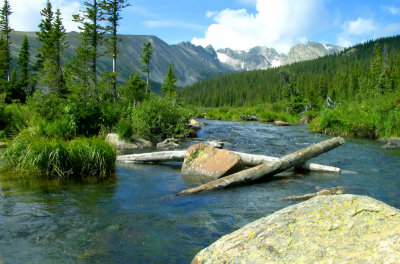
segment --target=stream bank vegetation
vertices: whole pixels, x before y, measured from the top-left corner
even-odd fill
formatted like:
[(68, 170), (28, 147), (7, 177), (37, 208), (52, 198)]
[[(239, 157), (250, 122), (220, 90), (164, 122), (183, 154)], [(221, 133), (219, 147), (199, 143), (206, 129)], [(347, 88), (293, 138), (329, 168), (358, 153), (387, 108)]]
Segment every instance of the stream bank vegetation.
[[(61, 18), (61, 10), (54, 10), (49, 0), (41, 13), (42, 19), (36, 36), (41, 45), (34, 59), (26, 37), (17, 59), (10, 56), (10, 44), (12, 40), (8, 35), (12, 30), (6, 22), (12, 13), (8, 0), (4, 0), (1, 20), (0, 63), (0, 140), (7, 143), (7, 148), (2, 149), (1, 153), (6, 165), (14, 169), (56, 178), (78, 178), (95, 175), (101, 178), (109, 176), (113, 173), (116, 159), (116, 150), (104, 140), (108, 133), (117, 132), (121, 138), (128, 139), (139, 137), (155, 142), (170, 137), (185, 137), (190, 132), (186, 126), (190, 116), (189, 112), (176, 98), (176, 79), (171, 64), (164, 81), (165, 92), (157, 95), (151, 91), (150, 75), (152, 46), (150, 42), (143, 44), (143, 68), (146, 75), (146, 81), (142, 80), (138, 73), (133, 72), (127, 82), (117, 81), (118, 72), (116, 69), (118, 48), (117, 29), (120, 17), (119, 12), (128, 5), (126, 0), (85, 1), (85, 9), (73, 17), (80, 25), (81, 44), (75, 51), (75, 55), (69, 59), (63, 54), (68, 44), (65, 37), (65, 31)], [(99, 72), (97, 60), (101, 56), (110, 56), (110, 62), (113, 66), (113, 72)], [(106, 54), (99, 52), (106, 49)]]
[(315, 132), (338, 135), (374, 138), (400, 136), (400, 35), (371, 41), (348, 48), (339, 54), (331, 55), (309, 61), (295, 63), (283, 67), (229, 74), (222, 76), (200, 81), (181, 90), (179, 95), (186, 103), (192, 105), (199, 116), (215, 119), (250, 120), (255, 116), (257, 120), (266, 121), (281, 120), (296, 123), (303, 118), (309, 121), (309, 128)]

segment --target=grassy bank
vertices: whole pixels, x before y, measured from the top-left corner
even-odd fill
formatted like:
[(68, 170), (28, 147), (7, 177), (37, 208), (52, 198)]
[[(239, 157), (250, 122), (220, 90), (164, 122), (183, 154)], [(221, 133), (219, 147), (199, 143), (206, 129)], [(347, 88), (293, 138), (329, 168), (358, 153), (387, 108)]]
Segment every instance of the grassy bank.
[(245, 121), (254, 117), (263, 122), (272, 122), (276, 120), (279, 120), (291, 123), (298, 123), (298, 115), (286, 113), (282, 107), (274, 105), (260, 105), (255, 107), (227, 107), (227, 106), (211, 108), (199, 107), (191, 107), (191, 110), (194, 116), (200, 118), (204, 117), (208, 119), (219, 120)]
[(4, 151), (3, 155), (11, 167), (17, 170), (26, 171), (52, 177), (66, 178), (97, 175), (101, 177), (105, 177), (111, 175), (114, 170), (116, 155), (116, 150), (101, 138), (77, 138), (71, 141), (67, 141), (60, 139), (47, 139), (22, 132), (10, 142), (8, 148)]
[(77, 138), (70, 141), (66, 141), (62, 139), (46, 139), (42, 137), (30, 135), (27, 131), (21, 133), (10, 142), (8, 148), (4, 151), (3, 155), (5, 159), (12, 168), (21, 171), (26, 171), (52, 177), (62, 178), (66, 178), (97, 175), (101, 177), (109, 176), (113, 173), (116, 157), (116, 150), (102, 139), (98, 138)]

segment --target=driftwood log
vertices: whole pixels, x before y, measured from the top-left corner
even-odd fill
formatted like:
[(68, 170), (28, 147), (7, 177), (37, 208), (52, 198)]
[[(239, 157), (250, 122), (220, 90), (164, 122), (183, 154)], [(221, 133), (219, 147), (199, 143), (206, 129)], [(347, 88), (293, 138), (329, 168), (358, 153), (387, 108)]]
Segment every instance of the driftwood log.
[[(186, 151), (167, 151), (147, 153), (126, 155), (117, 155), (117, 162), (121, 162), (144, 163), (153, 163), (173, 161), (183, 161), (187, 155)], [(234, 152), (239, 155), (243, 164), (246, 166), (251, 166), (251, 167), (263, 164), (265, 163), (270, 164), (280, 160), (279, 158), (261, 155), (249, 154), (246, 153)], [(309, 171), (336, 172), (340, 172), (340, 168), (329, 166), (306, 162), (296, 167), (298, 168)]]
[(223, 188), (230, 186), (258, 180), (262, 178), (269, 177), (290, 168), (299, 166), (308, 160), (319, 155), (344, 144), (344, 138), (336, 137), (310, 146), (290, 154), (286, 155), (271, 163), (264, 163), (255, 167), (227, 176), (190, 189), (185, 190), (177, 194), (178, 196), (187, 195)]

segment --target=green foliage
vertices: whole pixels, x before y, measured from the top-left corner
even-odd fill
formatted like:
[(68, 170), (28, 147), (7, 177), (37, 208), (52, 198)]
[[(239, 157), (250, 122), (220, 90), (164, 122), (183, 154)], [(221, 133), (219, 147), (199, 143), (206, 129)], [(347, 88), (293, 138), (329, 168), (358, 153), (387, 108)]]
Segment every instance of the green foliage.
[(36, 33), (38, 40), (42, 43), (42, 47), (39, 49), (38, 62), (36, 66), (36, 70), (39, 71), (39, 82), (51, 91), (59, 96), (63, 96), (66, 92), (65, 81), (62, 64), (63, 51), (69, 46), (66, 42), (66, 36), (65, 29), (62, 23), (61, 14), (59, 8), (54, 15), (50, 1), (47, 1), (46, 5), (41, 12), (42, 18), (41, 22), (39, 26), (40, 31)]
[(161, 90), (167, 98), (173, 99), (175, 97), (177, 86), (176, 87), (177, 78), (174, 72), (173, 71), (171, 63), (169, 64), (169, 68), (165, 78), (164, 77), (164, 82), (162, 85)]
[(28, 127), (31, 115), (30, 110), (27, 106), (25, 106), (18, 104), (9, 104), (5, 106), (3, 102), (0, 106), (0, 130), (3, 136), (12, 137), (16, 136), (19, 132)]
[(113, 76), (112, 84), (113, 82), (112, 91), (113, 97), (116, 102), (117, 98), (117, 85), (116, 81), (117, 75), (116, 69), (117, 63), (118, 45), (119, 39), (117, 35), (118, 25), (119, 27), (119, 22), (122, 18), (120, 14), (121, 10), (131, 5), (125, 0), (104, 0), (101, 4), (102, 8), (105, 12), (105, 16), (104, 20), (108, 23), (105, 29), (108, 32), (112, 34), (107, 38), (106, 42), (106, 46), (108, 49), (107, 53), (112, 55), (113, 61), (113, 73), (112, 78)]
[(188, 111), (180, 106), (176, 105), (166, 98), (162, 98), (152, 95), (132, 111), (131, 118), (136, 136), (149, 140), (153, 142), (158, 142), (171, 137), (180, 137), (188, 135), (190, 131), (187, 125), (190, 115)]
[(118, 124), (117, 127), (117, 132), (120, 138), (125, 140), (130, 141), (132, 138), (134, 134), (133, 126), (132, 125), (130, 121), (123, 119), (121, 119)]
[(135, 75), (131, 74), (127, 85), (123, 87), (121, 93), (124, 100), (128, 103), (132, 104), (136, 104), (136, 102), (141, 102), (145, 99), (146, 95), (146, 83), (141, 79), (137, 73)]
[(48, 176), (62, 178), (87, 176), (96, 175), (103, 177), (109, 176), (113, 173), (116, 156), (116, 152), (114, 148), (103, 140), (96, 138), (81, 138), (70, 141), (66, 141), (58, 139), (46, 139), (39, 137), (30, 135), (26, 130), (24, 133), (20, 133), (10, 144), (3, 154), (8, 163), (17, 170), (23, 170)]
[(97, 75), (97, 59), (103, 55), (99, 48), (103, 44), (104, 40), (105, 28), (101, 23), (104, 19), (104, 13), (101, 6), (97, 0), (94, 0), (90, 2), (86, 1), (84, 3), (86, 9), (80, 12), (82, 13), (73, 15), (74, 21), (80, 23), (79, 29), (81, 30), (81, 46), (77, 49), (75, 58), (73, 62), (76, 71), (84, 75), (83, 84), (88, 88), (92, 88), (94, 95), (98, 98)]
[(0, 71), (3, 75), (4, 80), (8, 80), (10, 76), (9, 70), (10, 71), (11, 60), (10, 43), (11, 45), (10, 38), (10, 34), (12, 30), (10, 26), (10, 22), (9, 17), (12, 13), (10, 5), (8, 0), (4, 0), (4, 2), (3, 6), (0, 10), (0, 29), (1, 37), (0, 54), (2, 62), (0, 65), (2, 67)]
[(29, 61), (30, 57), (29, 46), (28, 38), (25, 34), (24, 37), (19, 54), (18, 59), (17, 65), (19, 66), (20, 74), (20, 86), (25, 88), (25, 92), (27, 88), (29, 81)]

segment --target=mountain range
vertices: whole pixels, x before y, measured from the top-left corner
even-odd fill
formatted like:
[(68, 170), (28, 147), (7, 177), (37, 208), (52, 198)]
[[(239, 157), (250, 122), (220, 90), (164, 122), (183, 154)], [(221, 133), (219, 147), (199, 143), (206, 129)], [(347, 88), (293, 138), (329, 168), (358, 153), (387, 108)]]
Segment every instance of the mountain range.
[[(199, 80), (229, 72), (260, 69), (266, 69), (296, 62), (313, 59), (326, 55), (340, 52), (344, 49), (338, 46), (313, 42), (309, 42), (307, 45), (301, 44), (292, 47), (288, 55), (278, 53), (275, 49), (266, 47), (255, 47), (246, 51), (241, 51), (233, 50), (228, 48), (215, 50), (212, 46), (204, 47), (194, 45), (189, 42), (183, 42), (172, 46), (155, 36), (125, 35), (120, 35), (119, 51), (117, 69), (119, 73), (119, 80), (125, 82), (131, 73), (138, 73), (144, 76), (141, 71), (141, 63), (139, 55), (142, 54), (143, 43), (148, 42), (152, 42), (153, 52), (150, 67), (150, 75), (153, 82), (153, 86), (158, 87), (163, 81), (170, 62), (178, 79), (178, 85), (182, 86), (191, 84)], [(11, 37), (11, 50), (14, 58), (17, 57), (24, 35), (27, 35), (31, 50), (31, 58), (33, 59), (41, 45), (34, 32), (12, 32)], [(67, 39), (69, 46), (64, 53), (67, 59), (73, 56), (75, 48), (79, 46), (80, 42), (79, 34), (75, 32), (67, 33)], [(106, 54), (99, 59), (98, 68), (99, 72), (106, 71), (111, 71), (111, 57)], [(105, 53), (104, 49), (99, 50)]]

